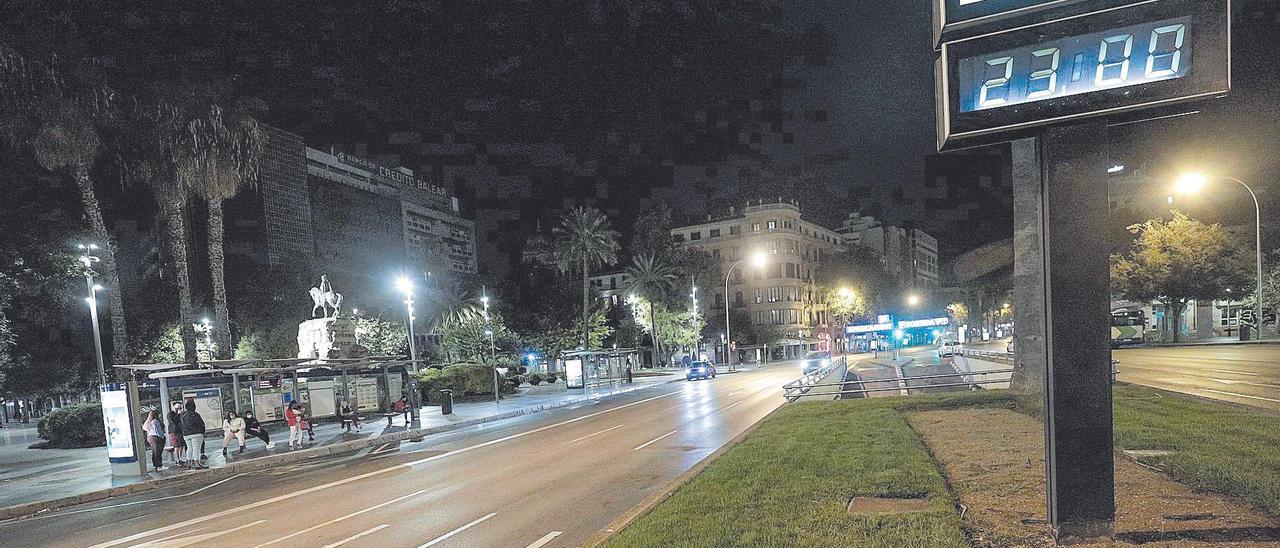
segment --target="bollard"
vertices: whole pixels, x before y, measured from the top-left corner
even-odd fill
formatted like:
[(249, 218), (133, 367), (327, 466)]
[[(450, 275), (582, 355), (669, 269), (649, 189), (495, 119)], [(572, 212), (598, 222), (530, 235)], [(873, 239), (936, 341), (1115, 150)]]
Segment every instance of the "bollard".
[(453, 414), (453, 405), (452, 390), (446, 389), (440, 391), (442, 401), (441, 404), (442, 415), (449, 415)]

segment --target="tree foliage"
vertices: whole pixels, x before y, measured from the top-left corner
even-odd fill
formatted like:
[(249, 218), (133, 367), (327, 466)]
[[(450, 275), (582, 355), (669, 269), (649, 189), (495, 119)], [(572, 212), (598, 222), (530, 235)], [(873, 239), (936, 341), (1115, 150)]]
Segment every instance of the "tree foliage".
[(857, 296), (860, 303), (850, 311), (850, 318), (861, 316), (869, 316), (896, 306), (900, 300), (901, 288), (885, 269), (880, 255), (872, 250), (855, 245), (826, 257), (816, 275), (817, 282), (828, 292), (848, 289)]
[(371, 356), (408, 356), (409, 352), (406, 324), (401, 320), (392, 320), (377, 316), (357, 316), (353, 318), (356, 327), (357, 342), (368, 349)]
[(566, 211), (557, 226), (553, 228), (554, 246), (554, 253), (558, 269), (562, 272), (580, 272), (582, 276), (582, 296), (581, 319), (582, 325), (586, 325), (590, 311), (590, 295), (589, 278), (591, 269), (604, 265), (611, 265), (617, 263), (617, 254), (620, 246), (618, 242), (619, 234), (613, 228), (607, 216), (597, 209), (589, 207), (578, 207)]
[[(1180, 318), (1188, 301), (1228, 298), (1234, 290), (1236, 295), (1246, 294), (1250, 279), (1247, 254), (1225, 229), (1216, 224), (1209, 225), (1193, 219), (1181, 212), (1175, 212), (1171, 220), (1153, 219), (1129, 228), (1136, 238), (1128, 254), (1114, 254), (1111, 259), (1111, 276), (1113, 291), (1124, 299), (1141, 302), (1154, 301), (1167, 305), (1174, 319)], [(1173, 338), (1176, 342), (1181, 326), (1175, 326)]]
[(442, 338), (442, 346), (451, 361), (462, 361), (474, 363), (489, 363), (491, 354), (491, 340), (486, 331), (493, 330), (492, 347), (496, 347), (496, 352), (504, 352), (514, 346), (518, 341), (518, 337), (506, 327), (500, 314), (491, 311), (489, 324), (485, 322), (483, 317), (477, 316), (442, 326), (439, 332)]

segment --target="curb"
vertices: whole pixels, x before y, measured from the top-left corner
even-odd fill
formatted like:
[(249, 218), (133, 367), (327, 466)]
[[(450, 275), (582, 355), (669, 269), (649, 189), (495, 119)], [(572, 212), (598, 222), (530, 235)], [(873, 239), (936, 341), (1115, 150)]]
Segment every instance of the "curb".
[(617, 390), (606, 393), (539, 405), (454, 423), (381, 435), (376, 437), (349, 441), (284, 453), (269, 455), (232, 463), (220, 468), (201, 470), (179, 475), (150, 479), (137, 483), (76, 495), (0, 508), (0, 522), (17, 519), (71, 506), (139, 493), (155, 489), (200, 481), (215, 481), (239, 474), (269, 469), (279, 465), (410, 439), (421, 438), (427, 436), (572, 405), (592, 400), (615, 396), (682, 381), (682, 377), (673, 380)]
[(689, 469), (666, 484), (656, 492), (650, 495), (589, 538), (582, 546), (586, 548), (595, 548), (623, 530), (633, 522), (647, 514), (699, 474), (714, 461), (734, 447), (759, 428), (761, 424), (787, 405), (785, 404), (778, 407), (760, 419), (712, 453), (696, 463)]
[(1280, 339), (1269, 339), (1246, 341), (1201, 342), (1193, 341), (1189, 342), (1167, 343), (1145, 343), (1128, 347), (1120, 347), (1120, 349), (1131, 348), (1168, 348), (1191, 347), (1230, 346), (1263, 345), (1275, 345), (1280, 344)]

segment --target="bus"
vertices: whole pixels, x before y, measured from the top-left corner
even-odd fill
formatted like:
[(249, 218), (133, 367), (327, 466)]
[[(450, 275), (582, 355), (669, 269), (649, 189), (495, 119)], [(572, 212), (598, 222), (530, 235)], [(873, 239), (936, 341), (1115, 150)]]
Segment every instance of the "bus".
[(1114, 310), (1111, 316), (1111, 343), (1113, 347), (1117, 347), (1128, 344), (1135, 344), (1144, 342), (1145, 320), (1145, 313), (1141, 310)]

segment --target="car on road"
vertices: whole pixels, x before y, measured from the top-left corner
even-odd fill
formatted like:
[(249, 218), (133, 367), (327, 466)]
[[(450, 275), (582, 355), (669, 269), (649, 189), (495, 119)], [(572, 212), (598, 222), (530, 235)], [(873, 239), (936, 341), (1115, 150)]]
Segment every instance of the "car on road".
[(831, 356), (830, 352), (824, 351), (814, 351), (808, 353), (802, 361), (802, 370), (803, 374), (809, 374), (819, 370), (831, 364)]
[(717, 373), (714, 365), (706, 361), (695, 361), (690, 364), (686, 374), (687, 381), (691, 381), (697, 379), (702, 379), (715, 378)]
[(938, 350), (938, 356), (942, 358), (949, 357), (959, 354), (962, 348), (960, 344), (953, 340), (948, 340), (941, 343)]

